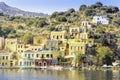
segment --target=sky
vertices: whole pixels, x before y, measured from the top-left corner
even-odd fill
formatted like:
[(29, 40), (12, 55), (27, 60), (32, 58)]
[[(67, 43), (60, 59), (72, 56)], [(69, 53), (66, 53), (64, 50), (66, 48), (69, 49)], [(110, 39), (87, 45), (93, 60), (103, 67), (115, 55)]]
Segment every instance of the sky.
[(19, 9), (27, 11), (36, 12), (40, 12), (44, 13), (51, 14), (56, 11), (65, 11), (71, 8), (75, 8), (73, 9), (78, 10), (80, 6), (80, 5), (84, 4), (89, 5), (93, 4), (97, 2), (101, 2), (105, 5), (109, 5), (118, 6), (120, 9), (120, 0), (0, 0), (0, 2), (4, 2), (9, 5), (13, 7), (19, 8)]

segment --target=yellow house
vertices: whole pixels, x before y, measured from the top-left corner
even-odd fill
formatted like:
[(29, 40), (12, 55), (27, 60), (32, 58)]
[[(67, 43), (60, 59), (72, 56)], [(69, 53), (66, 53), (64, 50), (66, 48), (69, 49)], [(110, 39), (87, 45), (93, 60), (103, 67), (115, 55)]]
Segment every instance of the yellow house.
[(79, 36), (80, 28), (76, 26), (73, 26), (69, 28), (69, 32), (70, 36), (77, 37), (75, 36)]
[(64, 40), (66, 37), (66, 31), (52, 31), (50, 37), (51, 35), (51, 40)]
[(14, 38), (7, 38), (6, 41), (5, 49), (9, 51), (14, 52), (21, 53), (27, 50), (37, 51), (43, 49), (44, 49), (44, 44), (24, 44), (20, 39)]
[(75, 54), (77, 54), (82, 53), (80, 54), (85, 54), (86, 46), (86, 44), (85, 43), (78, 40), (74, 40), (70, 39), (68, 40), (69, 48), (69, 56), (73, 56), (75, 52)]
[(48, 36), (46, 35), (40, 35), (35, 37), (34, 36), (33, 44), (43, 44), (44, 43), (45, 44), (48, 38)]
[(12, 53), (4, 51), (0, 51), (0, 66), (6, 68), (8, 68), (17, 66), (17, 57), (14, 56), (17, 56), (13, 54), (15, 53)]
[(5, 49), (9, 51), (16, 52), (17, 50), (17, 40), (18, 42), (17, 38), (7, 38), (5, 41)]

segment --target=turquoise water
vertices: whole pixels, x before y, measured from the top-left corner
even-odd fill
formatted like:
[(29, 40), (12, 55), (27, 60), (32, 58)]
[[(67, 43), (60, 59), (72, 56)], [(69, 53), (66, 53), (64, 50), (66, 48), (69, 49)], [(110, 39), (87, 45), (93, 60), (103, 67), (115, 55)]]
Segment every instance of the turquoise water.
[(77, 71), (73, 70), (74, 71), (52, 71), (36, 70), (0, 70), (0, 80), (120, 80), (120, 71), (113, 71), (109, 70), (107, 71), (94, 71), (90, 70), (80, 71), (75, 70)]

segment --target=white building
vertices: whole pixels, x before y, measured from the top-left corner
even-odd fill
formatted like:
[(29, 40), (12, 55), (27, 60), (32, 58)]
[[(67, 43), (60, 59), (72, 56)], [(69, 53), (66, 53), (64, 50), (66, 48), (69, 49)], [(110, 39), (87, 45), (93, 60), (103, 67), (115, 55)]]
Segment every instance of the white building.
[(94, 16), (93, 18), (93, 22), (99, 24), (109, 24), (109, 21), (106, 15), (102, 16)]
[(36, 55), (34, 51), (28, 50), (26, 51), (25, 51), (22, 53), (21, 54), (20, 58), (18, 62), (18, 66), (24, 67), (28, 67), (33, 68), (35, 67), (35, 61)]

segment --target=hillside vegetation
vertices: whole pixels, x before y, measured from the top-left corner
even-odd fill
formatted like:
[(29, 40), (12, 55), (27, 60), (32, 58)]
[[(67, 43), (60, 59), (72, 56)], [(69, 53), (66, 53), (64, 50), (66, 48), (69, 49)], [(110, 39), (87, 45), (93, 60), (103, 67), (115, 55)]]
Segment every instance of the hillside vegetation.
[[(120, 12), (118, 7), (114, 6), (106, 6), (101, 3), (102, 2), (98, 2), (90, 6), (85, 5), (81, 5), (78, 11), (76, 11), (72, 8), (67, 11), (63, 12), (54, 12), (53, 14), (46, 18), (46, 17), (27, 18), (26, 18), (19, 16), (9, 16), (2, 13), (0, 13), (0, 23), (1, 27), (0, 32), (1, 30), (0, 36), (9, 37), (21, 37), (24, 33), (29, 32), (27, 33), (32, 32), (33, 35), (37, 35), (41, 33), (44, 33), (55, 30), (56, 31), (67, 29), (71, 26), (80, 26), (82, 21), (86, 20), (90, 22), (95, 28), (96, 26), (96, 31), (101, 32), (105, 29), (108, 31), (114, 31), (120, 27)], [(108, 16), (110, 20), (110, 24), (108, 25), (99, 25), (92, 23), (92, 17), (96, 15), (106, 15)]]

